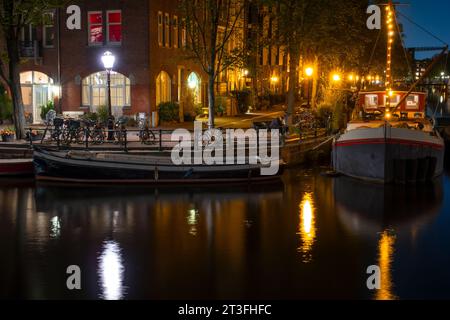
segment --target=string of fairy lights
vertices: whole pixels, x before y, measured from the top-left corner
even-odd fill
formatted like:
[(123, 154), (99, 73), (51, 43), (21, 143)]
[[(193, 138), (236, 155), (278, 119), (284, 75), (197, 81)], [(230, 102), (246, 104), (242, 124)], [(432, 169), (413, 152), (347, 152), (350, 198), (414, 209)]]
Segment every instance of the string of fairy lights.
[(392, 48), (395, 34), (394, 29), (394, 11), (391, 2), (386, 7), (387, 18), (386, 22), (387, 26), (387, 56), (386, 79), (387, 102), (386, 109), (386, 116), (389, 116), (390, 98), (393, 94), (392, 87), (392, 68), (391, 70), (392, 64)]

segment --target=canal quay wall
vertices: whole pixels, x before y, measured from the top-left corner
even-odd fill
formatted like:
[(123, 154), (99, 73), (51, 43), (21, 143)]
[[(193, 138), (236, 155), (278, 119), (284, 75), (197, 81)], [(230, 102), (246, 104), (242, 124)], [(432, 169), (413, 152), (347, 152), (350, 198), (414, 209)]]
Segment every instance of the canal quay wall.
[(29, 145), (18, 145), (4, 144), (0, 143), (0, 159), (31, 159), (33, 154), (33, 152), (29, 147)]
[(331, 159), (332, 143), (334, 137), (326, 136), (315, 138), (293, 142), (287, 143), (281, 150), (281, 157), (288, 167), (301, 165), (313, 163), (322, 160)]
[[(323, 159), (331, 159), (332, 138), (328, 136), (320, 136), (322, 137), (313, 138), (306, 140), (294, 140), (286, 142), (280, 151), (281, 159), (285, 162), (287, 166), (296, 166), (311, 163)], [(3, 143), (0, 142), (0, 159), (29, 159), (33, 157), (33, 152), (28, 143), (19, 144)], [(76, 149), (82, 149), (84, 148), (78, 145)], [(168, 157), (171, 153), (167, 153)]]

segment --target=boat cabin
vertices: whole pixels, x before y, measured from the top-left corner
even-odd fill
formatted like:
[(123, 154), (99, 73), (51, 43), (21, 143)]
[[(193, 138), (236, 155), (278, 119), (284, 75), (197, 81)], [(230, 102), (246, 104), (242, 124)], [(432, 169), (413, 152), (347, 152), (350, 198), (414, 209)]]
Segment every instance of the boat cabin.
[[(426, 93), (422, 92), (412, 92), (400, 106), (394, 111), (392, 113), (393, 118), (406, 119), (411, 119), (424, 118), (426, 110)], [(358, 106), (360, 111), (362, 109), (366, 115), (377, 116), (377, 115), (382, 116), (384, 115), (388, 99), (388, 95), (386, 91), (372, 91), (368, 92), (359, 92)], [(390, 102), (390, 108), (394, 108), (408, 92), (406, 91), (393, 91), (392, 96), (389, 96)]]

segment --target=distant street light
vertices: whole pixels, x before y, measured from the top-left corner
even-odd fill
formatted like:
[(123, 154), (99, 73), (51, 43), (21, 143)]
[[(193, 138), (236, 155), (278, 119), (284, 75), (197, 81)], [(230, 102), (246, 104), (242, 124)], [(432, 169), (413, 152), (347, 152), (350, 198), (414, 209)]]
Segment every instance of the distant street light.
[(337, 82), (341, 81), (341, 76), (339, 74), (335, 73), (334, 75), (333, 73), (332, 80), (335, 82)]
[(305, 73), (308, 78), (307, 93), (307, 107), (310, 108), (311, 104), (311, 84), (312, 79), (310, 78), (312, 77), (314, 73), (314, 69), (312, 67), (308, 67), (305, 69)]

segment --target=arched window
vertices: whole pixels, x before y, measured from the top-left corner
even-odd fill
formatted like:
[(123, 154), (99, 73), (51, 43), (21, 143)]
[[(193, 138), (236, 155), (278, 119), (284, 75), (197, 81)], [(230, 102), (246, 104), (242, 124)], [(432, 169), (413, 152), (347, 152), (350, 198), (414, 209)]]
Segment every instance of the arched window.
[(42, 106), (53, 100), (57, 87), (55, 87), (53, 79), (43, 73), (35, 71), (28, 71), (20, 74), (20, 79), (23, 102), (26, 116), (28, 122), (37, 123), (41, 123), (43, 120), (40, 115)]
[[(93, 74), (83, 79), (82, 84), (83, 87), (82, 92), (82, 106), (90, 108), (91, 112), (96, 112), (99, 107), (107, 106), (107, 71), (102, 71)], [(114, 115), (121, 115), (124, 107), (131, 106), (131, 92), (130, 85), (131, 87), (130, 79), (119, 73), (115, 72), (111, 72), (111, 104)]]
[(197, 73), (193, 72), (188, 76), (188, 78), (187, 82), (189, 90), (191, 90), (192, 94), (195, 103), (200, 103), (202, 102), (201, 91), (201, 80)]
[(166, 102), (170, 102), (172, 101), (171, 94), (171, 81), (170, 77), (167, 72), (161, 71), (158, 76), (156, 80), (156, 104), (157, 106), (162, 103)]

